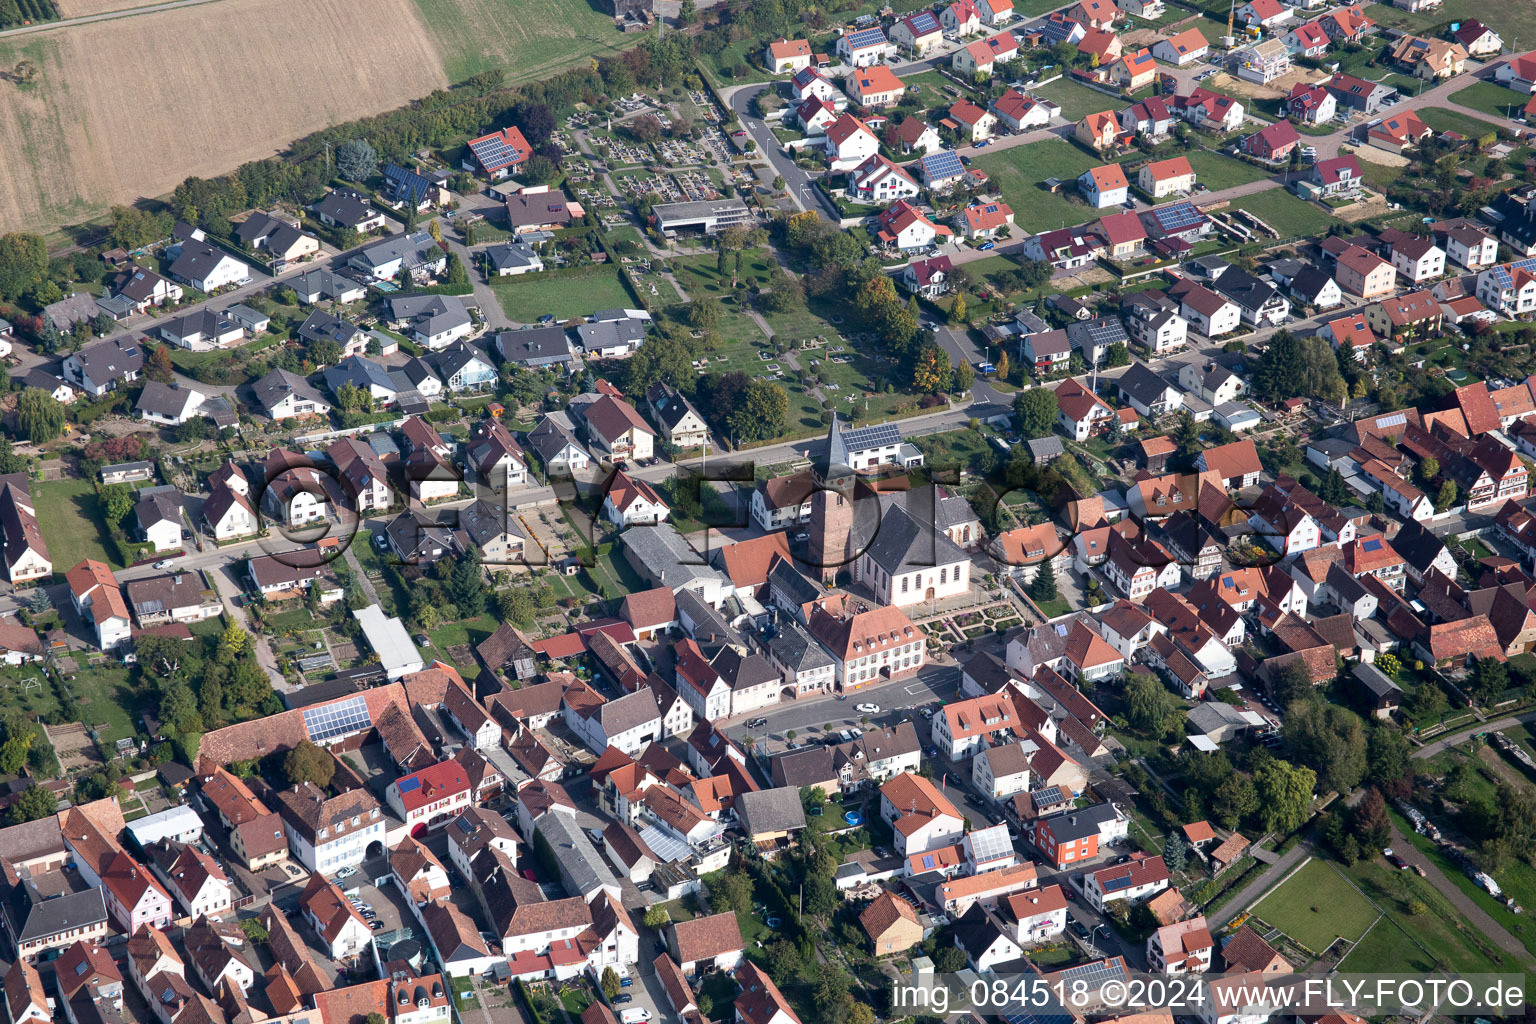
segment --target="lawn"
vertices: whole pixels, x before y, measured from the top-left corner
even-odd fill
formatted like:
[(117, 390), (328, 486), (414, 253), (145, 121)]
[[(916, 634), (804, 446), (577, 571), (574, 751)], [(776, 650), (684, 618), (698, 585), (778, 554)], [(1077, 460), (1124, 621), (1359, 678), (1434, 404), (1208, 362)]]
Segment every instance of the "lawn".
[(109, 545), (109, 536), (94, 487), (90, 482), (76, 479), (32, 483), (32, 490), (37, 515), (53, 564), (60, 574), (87, 558), (105, 562), (113, 568), (123, 568), (115, 554), (115, 545)]
[(1416, 111), (1422, 120), (1437, 132), (1454, 131), (1470, 138), (1476, 138), (1496, 131), (1496, 126), (1489, 122), (1470, 116), (1458, 111), (1435, 107), (1431, 107)]
[[(483, 615), (478, 618), (447, 624), (428, 634), (433, 644), (433, 650), (426, 652), (429, 657), (433, 656), (451, 660), (449, 653), (450, 648), (467, 644), (473, 646), (478, 644), (495, 632), (499, 624), (497, 620), (489, 615)], [(459, 665), (460, 668), (473, 669), (474, 665)]]
[[(734, 256), (727, 256), (726, 271), (723, 275), (718, 272), (718, 257), (711, 253), (697, 256), (681, 257), (675, 261), (674, 272), (690, 298), (705, 296), (719, 296), (730, 293), (735, 264)], [(763, 249), (742, 250), (741, 271), (735, 278), (745, 288), (767, 284), (773, 264), (767, 250)]]
[(1253, 912), (1267, 923), (1282, 930), (1294, 940), (1320, 954), (1337, 938), (1357, 940), (1377, 917), (1377, 910), (1351, 886), (1346, 878), (1329, 863), (1314, 858), (1256, 905)]
[(1510, 89), (1493, 82), (1478, 82), (1452, 94), (1449, 99), (1457, 104), (1487, 113), (1501, 120), (1509, 119), (1512, 111), (1518, 114), (1531, 99), (1528, 95), (1524, 96)]
[[(1490, 941), (1472, 930), (1438, 890), (1412, 872), (1394, 870), (1379, 858), (1359, 861), (1347, 872), (1360, 888), (1386, 915), (1339, 965), (1346, 972), (1388, 972), (1405, 973), (1441, 970), (1464, 972), (1491, 972), (1514, 967)], [(1424, 904), (1425, 914), (1411, 915), (1407, 910), (1416, 902)]]
[(1196, 174), (1197, 181), (1205, 184), (1212, 192), (1264, 179), (1271, 176), (1265, 170), (1219, 153), (1194, 148), (1185, 154)]
[(1325, 230), (1333, 220), (1326, 211), (1293, 196), (1279, 187), (1243, 197), (1240, 207), (1262, 219), (1277, 231), (1284, 238), (1315, 234)]
[(448, 82), (457, 83), (475, 74), (493, 69), (503, 72), (506, 84), (549, 77), (557, 68), (594, 55), (614, 53), (640, 40), (616, 32), (611, 15), (586, 0), (416, 0), (416, 5), (437, 47)]
[[(1070, 121), (1076, 121), (1089, 114), (1107, 110), (1119, 109), (1122, 104), (1113, 97), (1089, 88), (1067, 78), (1063, 78), (1031, 91), (1032, 95), (1051, 101), (1061, 107), (1062, 117)], [(1033, 150), (1037, 147), (1033, 145), (1025, 148)]]
[[(1070, 143), (1057, 139), (1051, 139), (974, 159), (974, 166), (986, 171), (1015, 212), (1017, 229), (1033, 233), (1096, 220), (1100, 213), (1077, 198), (1074, 182), (1079, 175), (1099, 163), (1094, 158)], [(1055, 194), (1046, 191), (1041, 183), (1052, 176), (1067, 183)]]
[(91, 728), (101, 727), (101, 739), (109, 749), (116, 740), (137, 735), (134, 723), (136, 699), (129, 683), (128, 670), (113, 660), (102, 658), (91, 661), (80, 655), (81, 668), (63, 684), (72, 692), (80, 709), (82, 723)]
[(630, 307), (637, 302), (615, 267), (595, 267), (573, 271), (553, 271), (493, 280), (490, 285), (508, 318), (521, 323), (536, 323), (541, 316), (550, 315), (561, 321), (586, 316), (599, 309)]

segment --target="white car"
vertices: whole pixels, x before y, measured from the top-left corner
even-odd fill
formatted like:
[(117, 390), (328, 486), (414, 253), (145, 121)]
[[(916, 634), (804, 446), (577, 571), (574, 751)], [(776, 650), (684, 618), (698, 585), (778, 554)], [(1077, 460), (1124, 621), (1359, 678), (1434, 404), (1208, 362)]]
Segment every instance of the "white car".
[(643, 1024), (651, 1020), (652, 1015), (649, 1010), (643, 1007), (634, 1007), (623, 1010), (620, 1016), (620, 1024)]
[(172, 559), (164, 559), (154, 563), (153, 568), (160, 570), (168, 569), (174, 564)]
[(855, 710), (862, 714), (875, 714), (879, 713), (883, 710), (880, 705), (869, 703), (862, 703), (855, 705)]
[(340, 878), (346, 878), (355, 873), (355, 869), (350, 866), (344, 866), (335, 871), (335, 877)]

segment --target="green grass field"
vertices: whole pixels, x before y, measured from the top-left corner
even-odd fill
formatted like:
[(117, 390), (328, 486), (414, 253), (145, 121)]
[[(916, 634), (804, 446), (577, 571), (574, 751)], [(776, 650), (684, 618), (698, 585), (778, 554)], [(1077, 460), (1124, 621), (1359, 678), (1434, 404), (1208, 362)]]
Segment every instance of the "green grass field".
[(1267, 923), (1279, 928), (1296, 941), (1318, 953), (1322, 952), (1337, 938), (1356, 940), (1378, 916), (1376, 911), (1331, 864), (1314, 858), (1257, 904), (1253, 912)]
[(508, 318), (523, 323), (534, 323), (542, 316), (552, 314), (558, 321), (588, 315), (598, 309), (629, 307), (636, 302), (615, 267), (594, 267), (570, 272), (547, 272), (492, 280), (491, 286)]
[[(1099, 211), (1076, 199), (1075, 178), (1099, 163), (1076, 146), (1058, 139), (1052, 139), (976, 158), (973, 165), (986, 171), (1016, 214), (1015, 223), (1019, 230), (1032, 233), (1098, 219)], [(1057, 195), (1046, 192), (1041, 183), (1048, 177), (1056, 177), (1068, 183)]]
[(638, 40), (615, 31), (613, 17), (586, 0), (417, 0), (417, 6), (441, 54), (444, 70), (451, 82), (459, 82), (475, 74), (494, 68), (502, 70), (508, 84), (548, 76), (558, 68), (587, 57), (617, 52)]
[[(1360, 861), (1347, 873), (1386, 915), (1338, 966), (1344, 972), (1416, 972), (1443, 970), (1471, 973), (1514, 969), (1517, 965), (1484, 936), (1476, 933), (1431, 883), (1411, 872), (1394, 870), (1380, 858)], [(1424, 913), (1410, 914), (1413, 904), (1422, 902)]]
[(1495, 125), (1487, 121), (1467, 115), (1459, 111), (1433, 107), (1417, 111), (1419, 117), (1437, 133), (1453, 131), (1469, 138), (1476, 138), (1493, 133), (1496, 129)]
[(38, 519), (56, 572), (62, 574), (86, 558), (103, 561), (113, 568), (123, 568), (108, 545), (108, 535), (93, 485), (88, 481), (67, 479), (32, 484), (32, 491)]
[(1452, 94), (1449, 98), (1457, 104), (1487, 113), (1502, 121), (1508, 119), (1511, 113), (1519, 114), (1531, 98), (1493, 82), (1478, 82)]
[[(725, 275), (718, 272), (717, 256), (712, 253), (698, 256), (680, 257), (675, 263), (675, 274), (690, 298), (705, 296), (717, 297), (730, 293), (734, 266), (734, 255), (727, 255)], [(768, 252), (762, 248), (743, 251), (741, 270), (736, 279), (745, 287), (767, 284), (772, 266)]]
[(1243, 197), (1240, 202), (1242, 208), (1259, 217), (1279, 232), (1282, 238), (1313, 234), (1325, 230), (1332, 219), (1324, 210), (1290, 195), (1283, 188), (1277, 187), (1270, 190)]
[(1064, 78), (1032, 91), (1033, 95), (1060, 105), (1064, 119), (1075, 121), (1091, 113), (1119, 108), (1124, 105), (1112, 97)]
[(1446, 0), (1440, 8), (1419, 13), (1412, 13), (1395, 8), (1389, 3), (1375, 3), (1368, 6), (1364, 12), (1383, 28), (1402, 28), (1418, 33), (1451, 22), (1464, 22), (1475, 17), (1501, 34), (1508, 47), (1515, 38), (1536, 39), (1536, 5), (1527, 2), (1489, 3), (1484, 0)]
[(1204, 184), (1213, 192), (1270, 177), (1263, 169), (1224, 155), (1206, 150), (1194, 149), (1185, 154), (1196, 174), (1197, 181)]

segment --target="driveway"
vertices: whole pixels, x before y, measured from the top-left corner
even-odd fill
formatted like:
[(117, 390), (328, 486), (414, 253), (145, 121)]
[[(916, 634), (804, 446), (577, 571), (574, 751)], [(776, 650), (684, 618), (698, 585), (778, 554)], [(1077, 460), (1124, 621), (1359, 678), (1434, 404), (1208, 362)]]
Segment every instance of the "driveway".
[(830, 222), (839, 223), (841, 216), (833, 205), (814, 185), (810, 176), (783, 151), (783, 147), (763, 120), (750, 113), (753, 99), (765, 91), (776, 87), (776, 82), (745, 86), (722, 92), (739, 118), (741, 126), (748, 132), (777, 174), (783, 178), (792, 201), (801, 210), (814, 209)]

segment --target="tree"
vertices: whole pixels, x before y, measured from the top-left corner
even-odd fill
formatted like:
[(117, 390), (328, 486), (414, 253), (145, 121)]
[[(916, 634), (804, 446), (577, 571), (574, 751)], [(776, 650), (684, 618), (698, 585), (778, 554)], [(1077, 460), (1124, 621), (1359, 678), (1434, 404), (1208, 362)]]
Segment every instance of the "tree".
[(35, 783), (22, 791), (9, 810), (9, 820), (11, 824), (19, 824), (55, 815), (58, 801), (56, 796), (49, 790)]
[(1172, 829), (1167, 836), (1162, 853), (1166, 867), (1172, 872), (1183, 871), (1187, 863), (1188, 847), (1180, 831)]
[(1253, 379), (1254, 391), (1261, 399), (1276, 400), (1295, 396), (1299, 393), (1298, 386), (1303, 376), (1304, 362), (1300, 345), (1289, 331), (1282, 329), (1272, 334), (1268, 347), (1261, 357)]
[(1213, 797), (1212, 812), (1220, 824), (1229, 829), (1236, 829), (1244, 818), (1258, 807), (1258, 796), (1251, 778), (1240, 772), (1233, 772), (1216, 790)]
[(948, 355), (936, 345), (929, 345), (920, 352), (915, 362), (913, 372), (913, 386), (916, 391), (927, 394), (936, 394), (944, 390), (950, 381), (952, 369)]
[(1001, 350), (995, 364), (996, 370), (996, 377), (1000, 380), (1007, 381), (1009, 377), (1012, 368), (1010, 360), (1006, 351)]
[(1023, 390), (1016, 397), (1014, 403), (1015, 424), (1021, 436), (1030, 439), (1045, 437), (1052, 433), (1058, 412), (1058, 404), (1056, 394), (1048, 388), (1036, 387)]
[(955, 298), (948, 313), (948, 320), (950, 324), (959, 325), (967, 322), (967, 308), (964, 293), (957, 291)]
[(1366, 740), (1360, 717), (1341, 706), (1314, 701), (1298, 701), (1288, 708), (1282, 735), (1291, 760), (1316, 770), (1318, 784), (1342, 795), (1351, 792), (1360, 782), (1366, 773)]
[(168, 384), (174, 379), (175, 368), (168, 346), (164, 345), (156, 345), (149, 353), (146, 365), (146, 375), (149, 379)]
[(64, 407), (48, 393), (38, 388), (29, 387), (23, 390), (18, 400), (18, 427), (23, 436), (34, 443), (42, 443), (58, 437), (63, 431), (66, 416)]
[(845, 1024), (875, 1024), (876, 1016), (874, 1009), (869, 1004), (859, 1001), (854, 1001), (849, 1008)]
[(286, 779), (292, 786), (307, 781), (322, 789), (329, 785), (335, 770), (335, 760), (329, 752), (307, 740), (303, 740), (284, 757), (283, 768)]
[(962, 362), (954, 365), (951, 376), (950, 390), (955, 393), (960, 394), (970, 389), (974, 382), (975, 372), (968, 362)]
[(336, 147), (335, 156), (337, 169), (341, 176), (351, 181), (362, 182), (374, 176), (377, 172), (378, 164), (377, 153), (367, 141), (359, 138), (345, 142)]
[(1298, 828), (1305, 822), (1310, 809), (1316, 776), (1312, 769), (1294, 766), (1286, 761), (1271, 757), (1255, 771), (1253, 778), (1259, 801), (1259, 811), (1266, 831), (1288, 833)]
[(1058, 588), (1053, 566), (1053, 559), (1047, 558), (1039, 565), (1034, 578), (1030, 585), (1029, 596), (1038, 603), (1046, 603), (1058, 600)]
[(1456, 503), (1458, 496), (1457, 484), (1450, 480), (1445, 480), (1436, 494), (1435, 507), (1438, 512), (1442, 512), (1452, 507)]
[(1509, 674), (1505, 664), (1490, 658), (1479, 658), (1476, 663), (1471, 682), (1472, 693), (1478, 701), (1485, 704), (1490, 703), (1500, 697), (1509, 686)]
[(966, 958), (964, 952), (954, 945), (945, 945), (935, 951), (932, 957), (936, 971), (943, 974), (955, 974), (966, 967)]
[(1378, 786), (1384, 786), (1396, 782), (1408, 774), (1412, 766), (1408, 742), (1399, 730), (1387, 724), (1378, 724), (1371, 729), (1367, 737), (1366, 759), (1367, 763), (1367, 779)]
[(110, 523), (120, 523), (135, 507), (136, 499), (134, 490), (128, 484), (112, 484), (102, 488), (99, 498), (104, 513)]
[(1155, 676), (1145, 673), (1133, 673), (1126, 681), (1124, 693), (1126, 722), (1135, 731), (1160, 740), (1177, 721), (1172, 706), (1171, 695)]
[(445, 280), (448, 285), (459, 286), (471, 284), (468, 272), (456, 253), (448, 253), (445, 270)]
[(784, 939), (779, 939), (767, 946), (764, 951), (768, 972), (777, 984), (786, 983), (797, 975), (803, 966), (803, 961), (795, 945)]
[(652, 905), (646, 911), (642, 922), (645, 927), (655, 930), (663, 928), (670, 920), (667, 911), (658, 905)]
[(12, 734), (0, 747), (0, 774), (19, 776), (28, 763), (28, 755), (34, 741), (34, 735), (31, 731)]
[(1116, 342), (1107, 349), (1105, 359), (1105, 367), (1114, 367), (1129, 366), (1132, 360), (1128, 348), (1124, 342)]
[(1287, 708), (1296, 701), (1310, 698), (1316, 693), (1310, 673), (1305, 664), (1298, 660), (1286, 665), (1273, 676), (1270, 683), (1270, 694), (1279, 708)]
[(678, 12), (678, 20), (680, 25), (685, 26), (689, 25), (692, 21), (695, 15), (695, 4), (694, 0), (681, 0)]
[(715, 300), (701, 296), (690, 301), (685, 312), (685, 318), (690, 326), (699, 330), (711, 330), (718, 326), (721, 314), (720, 304)]
[(732, 869), (721, 875), (711, 887), (710, 898), (711, 908), (717, 912), (733, 910), (740, 916), (746, 916), (751, 912), (752, 902), (752, 886), (748, 877), (739, 870)]
[(1383, 795), (1376, 787), (1370, 787), (1351, 813), (1351, 833), (1364, 849), (1377, 849), (1389, 842), (1392, 830)]
[(448, 595), (462, 617), (473, 618), (483, 614), (485, 606), (485, 595), (484, 572), (478, 549), (471, 547), (469, 551), (455, 563), (448, 584)]
[(755, 441), (775, 437), (783, 432), (788, 413), (788, 395), (782, 387), (767, 379), (755, 378), (747, 382), (741, 393), (740, 404), (728, 414), (727, 423), (735, 439), (739, 441)]
[(42, 237), (34, 234), (17, 232), (0, 235), (0, 299), (15, 301), (45, 281), (49, 270), (49, 258), (46, 243)]
[(604, 967), (600, 980), (602, 990), (607, 999), (611, 1001), (620, 994), (622, 987), (620, 979), (611, 965)]
[(1338, 506), (1348, 503), (1350, 492), (1339, 471), (1336, 467), (1331, 467), (1317, 491), (1317, 496), (1330, 505)]
[(219, 644), (219, 651), (234, 657), (239, 657), (246, 653), (250, 644), (250, 635), (236, 623), (232, 622), (221, 633)]
[[(255, 917), (244, 918), (240, 923), (241, 930), (251, 942), (266, 942), (269, 937), (269, 930)], [(364, 1019), (367, 1024), (377, 1024), (368, 1018), (376, 1016), (382, 1018), (382, 1014), (375, 1013)]]

